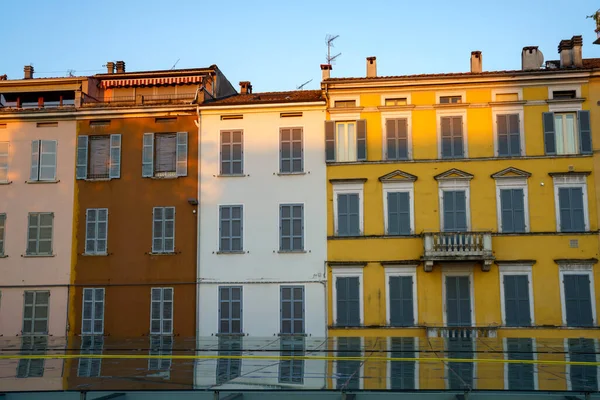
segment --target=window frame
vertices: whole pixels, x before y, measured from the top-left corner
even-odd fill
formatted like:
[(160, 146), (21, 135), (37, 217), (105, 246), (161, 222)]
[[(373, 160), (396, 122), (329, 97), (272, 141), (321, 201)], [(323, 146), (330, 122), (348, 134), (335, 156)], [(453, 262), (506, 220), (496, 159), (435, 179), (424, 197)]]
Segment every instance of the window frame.
[[(306, 290), (304, 285), (281, 285), (280, 288), (280, 324), (279, 335), (302, 335), (306, 334)], [(290, 321), (290, 327), (292, 332), (283, 332), (283, 324), (284, 320), (283, 313), (283, 305), (284, 301), (283, 296), (283, 289), (291, 289), (291, 295), (290, 299), (285, 301), (291, 303), (291, 314), (290, 318), (284, 318)], [(302, 327), (301, 332), (295, 332), (294, 327), (294, 322), (299, 319), (294, 317), (294, 303), (298, 303), (297, 302), (301, 302), (302, 306), (302, 318), (301, 316)], [(301, 301), (299, 301), (293, 296), (294, 289), (302, 289), (302, 297)]]
[[(101, 372), (102, 362), (102, 358), (87, 358), (83, 357), (78, 360), (77, 377), (82, 377), (86, 378), (102, 376)], [(81, 343), (80, 350), (80, 354), (84, 354), (99, 355), (103, 354), (104, 341), (104, 337), (100, 335), (85, 334), (80, 336)], [(94, 370), (94, 365), (97, 365), (97, 374), (91, 374)], [(85, 346), (85, 341), (89, 341), (89, 346)], [(85, 373), (81, 372), (85, 369)], [(87, 365), (83, 364), (87, 362)]]
[[(340, 120), (338, 121), (334, 121), (334, 135), (335, 157), (335, 162), (346, 163), (352, 163), (359, 162), (358, 155), (358, 133), (357, 120)], [(340, 152), (338, 150), (339, 143), (338, 136), (338, 125), (346, 125), (345, 132), (347, 136), (348, 131), (348, 127), (351, 123), (354, 127), (354, 133), (355, 137), (354, 141), (355, 151), (355, 159), (351, 160), (350, 159), (344, 160), (339, 159)], [(351, 145), (348, 142), (346, 145), (347, 146)]]
[(0, 258), (2, 258), (7, 257), (6, 252), (6, 228), (7, 214), (5, 213), (0, 213)]
[[(176, 254), (175, 238), (176, 238), (176, 206), (160, 206), (158, 207), (153, 207), (152, 216), (152, 254)], [(172, 220), (166, 218), (166, 209), (173, 209), (173, 238), (172, 236), (173, 244), (173, 250), (165, 250), (165, 242), (171, 238), (166, 236), (166, 231), (165, 227), (167, 222)], [(162, 237), (158, 238), (155, 235), (155, 222), (161, 222)], [(154, 242), (156, 240), (161, 240), (162, 244), (162, 250), (156, 250)], [(158, 209), (162, 209), (162, 216), (161, 220), (156, 220), (156, 212)]]
[[(108, 208), (86, 208), (85, 233), (84, 254), (89, 255), (108, 255), (108, 225), (109, 213)], [(105, 251), (101, 252), (97, 251), (98, 243), (98, 224), (104, 221), (99, 221), (98, 218), (99, 211), (106, 211), (106, 233), (103, 239), (105, 242)], [(94, 221), (95, 233), (95, 239), (88, 239), (89, 212), (90, 210), (94, 210), (96, 213), (96, 220)], [(95, 251), (88, 251), (87, 246), (88, 240), (93, 240)]]
[(10, 142), (6, 141), (0, 141), (0, 146), (2, 145), (6, 145), (6, 152), (0, 152), (0, 156), (5, 156), (6, 158), (6, 163), (4, 164), (0, 164), (0, 170), (5, 170), (6, 178), (7, 179), (0, 179), (0, 184), (6, 184), (10, 183), (9, 177), (10, 167)]
[(572, 264), (559, 264), (559, 282), (561, 306), (562, 325), (566, 327), (578, 329), (589, 329), (589, 327), (569, 327), (567, 324), (567, 319), (565, 295), (565, 291), (563, 279), (565, 275), (588, 275), (590, 286), (590, 292), (592, 319), (592, 326), (596, 327), (598, 323), (596, 312), (596, 300), (593, 264), (581, 263), (574, 263)]
[[(535, 391), (539, 390), (539, 374), (538, 363), (536, 362), (533, 365), (533, 377), (534, 389)], [(509, 369), (509, 363), (504, 363), (504, 390), (510, 390)], [(509, 360), (509, 355), (507, 337), (502, 338), (503, 350), (503, 360)], [(537, 351), (537, 347), (536, 338), (524, 338), (532, 340), (532, 361), (536, 361), (538, 360)]]
[[(565, 350), (565, 361), (570, 362), (571, 360), (571, 355), (569, 343), (569, 339), (581, 339), (579, 338), (563, 338), (563, 345)], [(566, 374), (565, 379), (567, 383), (567, 390), (571, 391), (573, 390), (572, 386), (571, 371), (571, 364), (566, 364)], [(599, 359), (598, 353), (600, 353), (600, 344), (597, 338), (581, 338), (584, 339), (589, 339), (594, 341), (594, 345), (596, 353), (594, 356), (597, 363)], [(600, 367), (596, 366), (597, 383), (600, 389)]]
[(337, 318), (337, 278), (354, 277), (359, 277), (359, 326), (364, 326), (364, 296), (363, 273), (363, 265), (360, 266), (339, 266), (331, 267), (332, 281), (332, 322), (331, 326), (338, 328), (343, 327), (336, 324)]
[[(163, 357), (172, 355), (173, 351), (173, 334), (151, 334), (149, 337), (149, 356), (159, 356)], [(162, 378), (168, 379), (170, 376), (170, 372), (172, 364), (172, 358), (162, 358), (158, 359), (154, 358), (148, 358), (148, 371), (159, 371), (156, 375), (160, 374)]]
[[(468, 148), (469, 148), (467, 110), (465, 109), (460, 109), (452, 108), (450, 109), (440, 109), (436, 110), (436, 120), (437, 142), (438, 151), (437, 152), (438, 159), (451, 162), (457, 160), (468, 159), (469, 155)], [(443, 117), (462, 117), (462, 128), (463, 150), (463, 156), (459, 158), (458, 157), (444, 158), (442, 154), (442, 128), (441, 121)], [(457, 103), (461, 105), (465, 103)], [(452, 103), (450, 104), (457, 105)]]
[[(392, 361), (388, 359), (386, 362), (386, 390), (392, 390), (392, 378), (391, 374), (392, 366)], [(415, 370), (414, 377), (414, 390), (419, 390), (419, 385), (420, 381), (419, 372), (420, 370), (419, 365), (419, 361), (413, 361)], [(397, 338), (404, 338), (402, 337), (386, 337), (386, 345), (388, 353), (391, 357), (393, 351), (392, 348), (392, 339)], [(411, 337), (414, 341), (414, 348), (415, 358), (418, 358), (419, 341), (420, 337)]]
[(475, 308), (474, 280), (473, 273), (473, 268), (470, 266), (466, 267), (462, 266), (454, 266), (450, 267), (442, 266), (442, 306), (443, 326), (447, 328), (447, 308), (446, 299), (447, 301), (446, 292), (446, 277), (468, 277), (469, 281), (471, 301), (471, 327), (477, 327)]
[[(22, 324), (22, 328), (21, 330), (22, 336), (42, 336), (49, 335), (50, 329), (49, 323), (50, 319), (50, 304), (51, 290), (25, 290), (23, 293), (23, 305)], [(38, 293), (48, 293), (48, 301), (46, 305), (47, 309), (46, 316), (45, 318), (36, 318), (35, 314), (35, 310), (37, 306), (37, 299)], [(30, 304), (32, 308), (32, 314), (31, 318), (26, 319), (31, 320), (31, 332), (25, 332), (24, 327), (26, 318), (25, 316), (25, 310), (29, 304), (26, 301), (27, 293), (33, 293), (33, 302)], [(46, 330), (43, 332), (35, 332), (35, 320), (46, 320)]]
[[(414, 181), (410, 180), (405, 180), (403, 181), (386, 181), (382, 182), (384, 219), (384, 223), (385, 235), (390, 235), (389, 230), (388, 197), (388, 193), (408, 193), (409, 195), (410, 232), (409, 235), (415, 235), (415, 219), (414, 196)], [(406, 236), (404, 235), (392, 235), (395, 236)]]
[[(58, 162), (58, 140), (37, 139), (32, 141), (30, 151), (31, 149), (30, 169), (29, 178), (28, 182), (57, 182)], [(55, 152), (53, 153), (48, 152), (43, 154), (54, 154), (54, 174), (52, 178), (44, 179), (41, 178), (42, 162), (42, 154), (43, 142), (53, 142), (54, 144)], [(32, 176), (34, 165), (34, 155), (37, 159), (35, 169), (37, 174), (35, 178)], [(33, 151), (34, 142), (37, 142), (37, 152)], [(47, 164), (45, 167), (49, 167)]]
[[(296, 252), (301, 253), (305, 252), (305, 215), (304, 211), (305, 205), (304, 203), (280, 203), (279, 206), (279, 253), (292, 253)], [(293, 245), (294, 238), (298, 238), (293, 233), (293, 223), (295, 219), (293, 216), (293, 211), (294, 207), (301, 207), (301, 237), (300, 235), (301, 243), (301, 249), (295, 249)], [(283, 219), (282, 212), (284, 207), (290, 207), (290, 217), (288, 218), (290, 221), (290, 235), (288, 236), (290, 240), (290, 249), (284, 249), (282, 245), (283, 243)]]
[[(388, 92), (380, 94), (380, 103), (381, 107), (406, 107), (412, 105), (412, 97), (410, 92)], [(397, 99), (405, 98), (407, 105), (400, 105), (386, 106), (386, 100)]]
[[(217, 329), (218, 335), (235, 335), (244, 336), (244, 316), (243, 312), (244, 308), (244, 294), (243, 285), (219, 285), (217, 288), (217, 304), (218, 308), (217, 317)], [(233, 317), (232, 318), (231, 305), (233, 300), (231, 295), (232, 291), (230, 290), (235, 288), (240, 290), (240, 297), (239, 301), (240, 305), (240, 315), (239, 319), (240, 323), (240, 332), (231, 332)], [(221, 321), (223, 320), (221, 317), (221, 289), (228, 289), (230, 294), (229, 298), (225, 304), (228, 304), (230, 309), (228, 321), (229, 321), (229, 332), (221, 332)]]
[(364, 182), (332, 182), (333, 198), (333, 209), (334, 217), (333, 236), (340, 237), (353, 237), (351, 236), (340, 236), (338, 233), (339, 220), (338, 222), (338, 196), (341, 194), (358, 194), (359, 200), (359, 236), (364, 236)]
[[(244, 132), (244, 128), (233, 128), (229, 129), (221, 129), (219, 132), (219, 161), (218, 172), (220, 177), (227, 177), (231, 176), (236, 177), (240, 177), (245, 176), (245, 162), (244, 151), (245, 147)], [(234, 132), (238, 132), (238, 130), (241, 134), (241, 173), (224, 173), (222, 165), (224, 159), (222, 147), (223, 147), (223, 133), (230, 133), (231, 140), (228, 145), (233, 146), (234, 143), (233, 136)], [(231, 168), (233, 171), (233, 162), (237, 161), (232, 158), (226, 161), (231, 163)], [(231, 151), (233, 158), (233, 148)]]
[[(501, 194), (501, 190), (509, 189), (507, 190), (519, 189), (523, 190), (524, 200), (523, 199), (524, 207), (524, 225), (525, 229), (524, 233), (530, 232), (529, 206), (528, 195), (528, 182), (527, 177), (495, 177), (496, 195), (497, 227), (497, 231), (500, 233), (504, 233), (502, 227), (502, 213)], [(511, 233), (519, 234), (519, 232), (508, 232)]]
[[(305, 172), (304, 163), (305, 159), (304, 154), (304, 126), (283, 126), (279, 128), (279, 175), (291, 175), (304, 174)], [(290, 151), (290, 167), (291, 171), (283, 171), (282, 166), (283, 158), (282, 159), (283, 150), (282, 131), (289, 128), (291, 137), (289, 142), (290, 142), (292, 147)], [(293, 171), (293, 162), (295, 158), (293, 156), (293, 131), (296, 129), (300, 129), (301, 137), (300, 141), (301, 147), (301, 153), (300, 160), (301, 164), (300, 171)]]
[(520, 328), (529, 328), (535, 326), (535, 319), (533, 289), (532, 272), (532, 265), (528, 264), (519, 264), (509, 265), (500, 263), (499, 267), (500, 287), (501, 316), (502, 320), (502, 325), (506, 327), (506, 308), (505, 297), (504, 278), (506, 275), (513, 276), (511, 275), (526, 276), (528, 280), (528, 290), (530, 313), (531, 327), (517, 327)]
[[(365, 341), (364, 337), (346, 337), (333, 337), (333, 347), (334, 351), (335, 359), (332, 366), (333, 375), (332, 380), (333, 388), (338, 388), (338, 377), (338, 363), (346, 358), (339, 356), (339, 339), (360, 339), (360, 346), (361, 352), (355, 357), (362, 357), (366, 351), (364, 349)], [(358, 378), (359, 382), (359, 390), (364, 389), (364, 375), (365, 362), (360, 362), (359, 360), (360, 364), (360, 369)], [(348, 360), (351, 361), (357, 361), (355, 360)]]
[[(85, 336), (94, 335), (104, 335), (105, 313), (106, 293), (104, 288), (99, 288), (93, 287), (91, 288), (83, 288), (82, 295), (82, 302), (81, 325), (81, 335), (87, 335)], [(96, 318), (95, 305), (101, 301), (96, 301), (96, 292), (97, 290), (102, 292), (102, 319)], [(85, 307), (86, 303), (91, 303), (91, 318), (89, 318), (91, 330), (89, 331), (84, 331), (84, 321), (89, 319), (84, 318), (85, 312)], [(98, 332), (95, 331), (95, 320), (101, 320), (102, 324), (102, 329)], [(92, 301), (86, 301), (85, 295), (86, 291), (92, 291)]]
[[(217, 254), (241, 254), (245, 253), (244, 247), (245, 243), (245, 232), (244, 228), (245, 224), (245, 203), (239, 203), (235, 204), (217, 204), (217, 232), (216, 236), (217, 244)], [(241, 250), (223, 250), (221, 247), (221, 211), (223, 207), (228, 207), (230, 210), (230, 216), (231, 214), (232, 207), (241, 207), (241, 223), (240, 230)], [(233, 235), (229, 235), (229, 240), (233, 239)], [(230, 217), (230, 224), (232, 217)]]
[[(382, 159), (392, 161), (398, 162), (405, 161), (413, 159), (413, 146), (412, 123), (412, 111), (405, 111), (403, 112), (381, 112), (382, 126), (383, 133), (382, 138)], [(396, 120), (399, 119), (406, 119), (407, 123), (407, 159), (402, 158), (390, 159), (387, 156), (387, 120)]]
[[(39, 378), (44, 376), (46, 367), (44, 358), (39, 359), (25, 358), (21, 358), (18, 362), (16, 370), (16, 378), (20, 379), (25, 378)], [(45, 355), (48, 348), (48, 335), (22, 335), (20, 342), (20, 350), (22, 355), (24, 351), (29, 350), (32, 354), (39, 355)], [(36, 363), (36, 368), (40, 368), (41, 375), (35, 375), (31, 374), (31, 368), (33, 363)], [(25, 374), (20, 374), (21, 367), (25, 369)]]
[[(571, 175), (567, 173), (554, 175), (553, 176), (555, 212), (556, 232), (562, 232), (561, 227), (560, 211), (559, 192), (561, 188), (582, 188), (584, 221), (584, 232), (590, 232), (589, 206), (588, 201), (587, 179), (587, 175), (582, 174), (576, 175)], [(583, 232), (566, 232), (573, 234), (578, 234)]]
[[(304, 377), (305, 373), (305, 360), (301, 358), (302, 359), (283, 359), (278, 362), (278, 383), (282, 384), (297, 385), (303, 385), (305, 381)], [(298, 355), (299, 352), (302, 357), (306, 354), (306, 345), (304, 337), (285, 337), (280, 339), (280, 348), (279, 355), (284, 357)], [(301, 376), (294, 375), (294, 369), (301, 369), (302, 373)], [(289, 370), (289, 375), (283, 373)]]
[(492, 89), (492, 102), (496, 103), (497, 102), (503, 102), (498, 100), (497, 99), (497, 94), (514, 94), (516, 93), (518, 97), (518, 101), (523, 101), (523, 89), (519, 87), (507, 87), (509, 88)]
[[(389, 289), (390, 279), (392, 277), (411, 277), (413, 286), (412, 295), (413, 293), (413, 317), (414, 321), (412, 326), (419, 326), (418, 311), (418, 301), (417, 269), (418, 265), (405, 265), (401, 266), (395, 265), (384, 265), (385, 283), (386, 319), (386, 326), (392, 327), (391, 322), (391, 294)], [(405, 328), (411, 326), (398, 326), (398, 328)]]
[[(27, 220), (26, 247), (25, 255), (29, 257), (47, 257), (55, 255), (53, 251), (54, 249), (54, 212), (29, 212), (27, 216)], [(50, 244), (50, 251), (47, 253), (39, 253), (40, 237), (40, 231), (42, 227), (41, 222), (41, 215), (50, 215), (52, 219), (51, 231)], [(31, 229), (30, 222), (30, 218), (33, 214), (37, 215), (38, 221), (37, 227), (36, 246), (36, 253), (31, 253), (28, 251), (29, 247), (29, 230)], [(44, 225), (44, 227), (48, 228), (48, 225)]]
[[(152, 287), (150, 295), (150, 320), (149, 331), (150, 335), (173, 335), (174, 329), (174, 287)], [(170, 332), (165, 332), (163, 328), (164, 326), (163, 321), (168, 321), (169, 319), (164, 317), (164, 290), (171, 290), (171, 300), (166, 300), (171, 303), (171, 328)], [(158, 320), (152, 316), (152, 310), (154, 306), (154, 302), (159, 304), (159, 311), (160, 315), (158, 319), (160, 324), (160, 328), (159, 332), (152, 332), (152, 321)], [(157, 301), (153, 299), (152, 295), (154, 290), (160, 290), (160, 300)]]
[(466, 232), (471, 232), (471, 218), (470, 195), (470, 179), (461, 178), (457, 179), (453, 178), (444, 178), (439, 180), (438, 181), (438, 201), (440, 224), (440, 231), (445, 233), (444, 226), (444, 211), (443, 204), (444, 202), (443, 197), (445, 191), (465, 191), (466, 219), (466, 226), (467, 224)]
[[(548, 85), (547, 89), (548, 91), (548, 95), (547, 99), (554, 100), (565, 100), (563, 99), (554, 99), (553, 95), (555, 91), (575, 91), (576, 95), (576, 99), (571, 99), (576, 103), (581, 103), (576, 100), (582, 98), (581, 89), (581, 85), (575, 84), (568, 84), (566, 85)], [(570, 98), (566, 100), (571, 100)]]
[[(525, 132), (524, 110), (523, 106), (501, 106), (495, 105), (492, 109), (492, 120), (494, 140), (494, 153), (495, 157), (521, 157), (526, 155)], [(519, 121), (520, 154), (518, 156), (514, 155), (499, 155), (499, 139), (497, 117), (500, 115), (512, 115), (518, 115)]]

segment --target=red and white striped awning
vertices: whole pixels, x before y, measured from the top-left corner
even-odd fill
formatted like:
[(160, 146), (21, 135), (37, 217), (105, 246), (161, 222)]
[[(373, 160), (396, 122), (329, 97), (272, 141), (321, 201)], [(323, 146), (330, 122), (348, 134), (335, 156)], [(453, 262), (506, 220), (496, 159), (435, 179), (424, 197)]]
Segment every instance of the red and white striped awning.
[(147, 86), (174, 85), (181, 84), (197, 84), (202, 82), (204, 76), (187, 76), (183, 77), (152, 78), (142, 79), (125, 79), (103, 80), (100, 85), (104, 88), (128, 87)]

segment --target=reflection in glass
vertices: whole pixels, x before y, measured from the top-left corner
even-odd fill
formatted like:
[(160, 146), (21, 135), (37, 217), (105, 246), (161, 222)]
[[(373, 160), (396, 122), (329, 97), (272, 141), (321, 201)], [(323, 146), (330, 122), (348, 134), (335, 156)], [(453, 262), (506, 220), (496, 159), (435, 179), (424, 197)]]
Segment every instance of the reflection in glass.
[[(585, 365), (569, 365), (569, 377), (571, 385), (571, 389), (575, 391), (584, 391), (593, 392), (598, 391), (598, 367)], [(579, 339), (568, 339), (569, 361), (584, 362), (596, 362), (596, 351), (594, 339), (587, 339), (581, 338)]]
[[(78, 364), (77, 377), (100, 377), (102, 359), (98, 358), (80, 358)], [(86, 335), (81, 337), (81, 347), (80, 354), (88, 354), (101, 355), (103, 350), (104, 340), (103, 336), (99, 335)]]
[[(169, 335), (152, 335), (150, 338), (150, 350), (149, 354), (152, 356), (172, 356), (173, 337)], [(153, 358), (148, 360), (148, 371), (169, 371), (171, 367), (172, 359), (170, 358)]]
[[(362, 362), (361, 360), (338, 360), (336, 364), (336, 389), (360, 389), (360, 370)], [(337, 357), (359, 357), (362, 355), (361, 348), (361, 337), (341, 337), (337, 339)]]
[[(294, 359), (292, 360), (281, 360), (279, 364), (279, 375), (278, 379), (279, 383), (304, 384), (304, 359)], [(280, 355), (283, 357), (287, 357), (292, 356), (301, 357), (305, 355), (305, 342), (303, 337), (289, 337), (287, 338), (282, 338), (280, 344)]]
[[(390, 389), (397, 390), (417, 389), (415, 380), (416, 374), (416, 361), (390, 361)], [(395, 337), (391, 339), (391, 358), (416, 358), (416, 348), (415, 344), (416, 338), (408, 337)]]
[[(47, 349), (48, 343), (48, 336), (21, 336), (21, 355), (39, 355), (44, 354)], [(17, 378), (42, 377), (44, 374), (44, 369), (45, 359), (20, 359), (17, 368)]]
[[(447, 362), (447, 371), (448, 389), (460, 390), (473, 388), (473, 380), (474, 364), (471, 362)], [(473, 359), (473, 340), (470, 338), (448, 338), (446, 343), (447, 347), (448, 358), (455, 359)]]
[[(507, 366), (507, 372), (508, 390), (535, 390), (534, 377), (534, 364), (523, 364), (509, 363)], [(533, 340), (529, 338), (506, 338), (506, 348), (509, 360), (533, 360)]]
[[(241, 368), (242, 360), (239, 358), (232, 359), (226, 358), (219, 358), (217, 362), (216, 379), (216, 383), (219, 385), (239, 377), (241, 372)], [(219, 357), (230, 356), (242, 356), (242, 337), (220, 337), (218, 346), (219, 350), (218, 355)]]

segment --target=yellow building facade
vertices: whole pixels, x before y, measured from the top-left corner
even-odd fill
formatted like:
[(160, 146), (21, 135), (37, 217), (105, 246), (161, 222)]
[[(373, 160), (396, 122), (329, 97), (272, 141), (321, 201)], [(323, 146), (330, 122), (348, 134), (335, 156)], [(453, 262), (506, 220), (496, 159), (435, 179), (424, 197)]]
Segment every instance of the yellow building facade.
[[(576, 346), (597, 346), (600, 281), (598, 270), (598, 181), (593, 150), (600, 143), (599, 86), (595, 78), (596, 59), (581, 59), (581, 42), (575, 37), (560, 49), (561, 61), (548, 61), (544, 69), (528, 67), (538, 48), (523, 48), (523, 69), (515, 71), (481, 72), (481, 52), (472, 52), (470, 73), (377, 77), (375, 57), (367, 58), (367, 76), (358, 78), (330, 78), (331, 66), (323, 65), (323, 88), (329, 103), (325, 127), (328, 189), (328, 331), (342, 356), (349, 337), (356, 337), (354, 346), (394, 356), (430, 357), (418, 349), (434, 350), (451, 355), (454, 338), (473, 339), (465, 358), (476, 358), (478, 351), (490, 352), (489, 340), (500, 354), (487, 354), (484, 358), (504, 358), (503, 352), (558, 347), (567, 355), (540, 355), (538, 359), (566, 360)], [(489, 363), (465, 369), (467, 386), (483, 389), (517, 388), (518, 384), (508, 380), (507, 365)], [(444, 389), (444, 365), (423, 363), (415, 373), (421, 389)], [(388, 362), (372, 363), (370, 375), (382, 378), (367, 380), (372, 389), (394, 388), (389, 378), (395, 374)], [(577, 383), (539, 379), (535, 378), (523, 388), (558, 390), (577, 387)], [(545, 366), (546, 373), (568, 373), (566, 365)], [(445, 387), (454, 387), (448, 376)], [(575, 342), (586, 337), (592, 341)]]

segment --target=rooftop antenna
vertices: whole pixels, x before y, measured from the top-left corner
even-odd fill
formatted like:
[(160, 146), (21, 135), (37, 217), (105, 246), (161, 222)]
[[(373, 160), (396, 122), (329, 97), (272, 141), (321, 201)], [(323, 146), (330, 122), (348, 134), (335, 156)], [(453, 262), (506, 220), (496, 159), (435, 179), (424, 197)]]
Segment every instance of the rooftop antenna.
[(76, 71), (72, 69), (68, 69), (70, 70), (67, 70), (67, 73), (68, 77), (72, 77), (76, 76), (74, 74)]
[(332, 64), (334, 60), (342, 54), (343, 53), (339, 53), (336, 55), (332, 56), (331, 53), (331, 48), (334, 47), (333, 42), (333, 41), (339, 37), (339, 35), (327, 35), (326, 37), (327, 51), (327, 55), (326, 60), (327, 58), (327, 64)]
[(172, 71), (176, 66), (180, 60), (180, 57), (173, 65), (171, 68)]
[(302, 90), (304, 86), (313, 81), (313, 79), (309, 79), (311, 80), (307, 81), (300, 85), (295, 88), (298, 90)]

